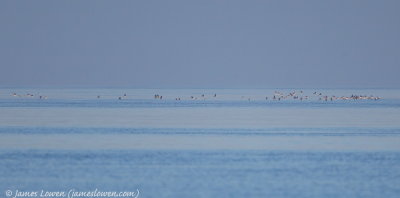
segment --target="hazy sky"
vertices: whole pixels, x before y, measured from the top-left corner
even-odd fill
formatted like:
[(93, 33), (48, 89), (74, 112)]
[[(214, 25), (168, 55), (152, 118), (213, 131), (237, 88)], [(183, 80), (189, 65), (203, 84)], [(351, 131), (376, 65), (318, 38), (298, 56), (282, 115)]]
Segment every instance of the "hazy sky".
[(121, 87), (144, 88), (241, 88), (346, 87), (350, 88), (365, 87), (400, 87), (400, 1), (374, 0), (326, 0), (306, 1), (296, 0), (290, 1), (216, 0), (148, 1), (52, 1), (0, 1), (0, 86), (59, 87)]

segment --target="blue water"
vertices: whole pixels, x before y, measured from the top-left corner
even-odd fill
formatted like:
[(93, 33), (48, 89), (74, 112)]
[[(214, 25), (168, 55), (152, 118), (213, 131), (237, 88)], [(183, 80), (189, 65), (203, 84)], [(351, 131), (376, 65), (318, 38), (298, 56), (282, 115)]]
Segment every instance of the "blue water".
[(359, 128), (355, 127), (329, 128), (263, 128), (259, 129), (223, 128), (216, 128), (212, 129), (206, 128), (80, 128), (66, 127), (62, 128), (50, 127), (2, 127), (0, 130), (0, 134), (76, 134), (110, 134), (114, 135), (123, 134), (140, 134), (163, 135), (200, 135), (204, 136), (211, 135), (221, 135), (225, 136), (229, 135), (238, 136), (400, 136), (400, 128)]
[(47, 100), (18, 98), (16, 99), (5, 99), (1, 100), (0, 107), (53, 107), (86, 108), (171, 108), (188, 107), (193, 108), (197, 107), (201, 108), (208, 107), (216, 108), (218, 107), (222, 108), (227, 107), (246, 107), (269, 108), (289, 107), (308, 108), (340, 108), (338, 107), (347, 108), (400, 108), (400, 100), (389, 99), (374, 101), (326, 101), (310, 100), (306, 101), (288, 101), (258, 100), (252, 101), (244, 100), (240, 101), (230, 100), (223, 101), (217, 100), (188, 100), (184, 101), (168, 100), (130, 99), (126, 99), (121, 101), (114, 99), (82, 100), (74, 99), (70, 100), (60, 99)]
[(398, 197), (400, 191), (399, 187), (400, 169), (400, 153), (384, 152), (363, 152), (359, 153), (345, 152), (338, 153), (334, 152), (283, 152), (261, 151), (130, 151), (123, 150), (111, 151), (67, 151), (32, 150), (28, 151), (3, 151), (0, 156), (2, 169), (0, 182), (7, 188), (14, 189), (43, 189), (56, 190), (73, 188), (88, 189), (123, 190), (140, 188), (142, 197), (308, 197)]
[[(0, 89), (0, 198), (8, 190), (38, 191), (42, 189), (52, 191), (66, 191), (70, 189), (87, 190), (131, 191), (140, 190), (140, 197), (272, 197), (276, 198), (293, 197), (372, 197), (400, 197), (400, 89), (366, 89), (304, 90), (303, 94), (311, 97), (307, 100), (286, 99), (279, 101), (270, 100), (275, 90), (195, 90), (75, 89)], [(346, 96), (353, 94), (380, 96), (380, 100), (346, 100), (324, 101), (312, 94), (316, 91), (329, 95)], [(164, 95), (163, 100), (154, 99), (154, 94)], [(39, 99), (38, 95), (45, 95), (48, 99)], [(121, 100), (117, 99), (124, 94), (128, 95)], [(286, 93), (293, 90), (277, 90)]]

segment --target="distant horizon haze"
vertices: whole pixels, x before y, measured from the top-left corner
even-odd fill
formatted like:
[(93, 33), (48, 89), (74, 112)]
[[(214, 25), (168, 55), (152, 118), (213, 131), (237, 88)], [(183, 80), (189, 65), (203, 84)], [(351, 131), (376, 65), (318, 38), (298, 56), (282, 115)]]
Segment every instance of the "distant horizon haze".
[(185, 1), (181, 0), (163, 1), (92, 1), (0, 1), (0, 87), (27, 88), (132, 88), (159, 89), (178, 88), (211, 89), (237, 89), (252, 88), (256, 89), (347, 88), (400, 88), (400, 1), (391, 0), (375, 1), (371, 0), (327, 1), (308, 0), (300, 1), (289, 0), (251, 1), (226, 0), (216, 1)]

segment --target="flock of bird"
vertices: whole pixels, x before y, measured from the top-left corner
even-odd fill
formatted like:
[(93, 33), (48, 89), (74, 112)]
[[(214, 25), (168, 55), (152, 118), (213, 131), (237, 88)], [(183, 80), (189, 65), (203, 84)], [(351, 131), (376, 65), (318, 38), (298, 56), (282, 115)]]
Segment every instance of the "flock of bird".
[[(318, 98), (318, 100), (326, 101), (331, 100), (329, 101), (340, 100), (378, 100), (382, 98), (380, 97), (379, 97), (371, 95), (370, 96), (364, 95), (357, 95), (353, 94), (350, 96), (340, 96), (340, 97), (333, 95), (332, 96), (324, 95), (321, 93), (313, 92), (313, 96), (303, 95), (303, 91), (295, 92), (297, 91), (290, 92), (287, 94), (277, 91), (275, 91), (273, 95), (270, 97), (266, 96), (264, 100), (275, 100), (280, 101), (286, 99), (300, 100), (301, 101), (316, 97)], [(201, 96), (190, 96), (190, 100), (206, 99), (205, 94), (201, 94)], [(153, 99), (163, 99), (163, 98), (160, 94), (155, 94)], [(243, 96), (240, 98), (244, 99), (251, 100), (251, 98)], [(213, 94), (212, 97), (216, 98), (218, 94)], [(174, 99), (180, 101), (181, 99), (182, 98), (178, 97)]]
[[(35, 98), (35, 95), (33, 94), (28, 93), (24, 95), (19, 95), (16, 93), (14, 93), (10, 95), (13, 95), (11, 96), (18, 97), (24, 97), (31, 98)], [(48, 99), (48, 97), (43, 95), (38, 95), (38, 98), (41, 99)]]
[[(331, 100), (329, 101), (340, 100), (378, 100), (382, 98), (380, 97), (379, 97), (371, 95), (370, 96), (364, 95), (359, 95), (353, 94), (350, 96), (341, 96), (339, 97), (334, 95), (328, 96), (330, 95), (324, 95), (321, 93), (313, 92), (313, 96), (318, 98), (318, 100), (322, 100), (326, 101)], [(312, 98), (311, 97), (307, 95), (303, 95), (303, 90), (298, 93), (295, 91), (288, 93), (290, 94), (286, 94), (276, 91), (275, 92), (272, 98), (273, 100), (290, 99), (301, 100), (306, 100), (310, 98)], [(268, 100), (268, 97), (266, 97), (266, 100)]]
[[(347, 100), (378, 100), (382, 98), (371, 95), (370, 96), (364, 95), (359, 95), (353, 94), (350, 96), (346, 96), (324, 95), (319, 92), (313, 92), (312, 96), (304, 95), (304, 91), (297, 91), (299, 92), (294, 91), (287, 93), (280, 92), (276, 90), (272, 96), (265, 96), (265, 100), (281, 101), (282, 100), (298, 100), (302, 101), (316, 98), (321, 101)], [(13, 93), (12, 96), (17, 97), (33, 98), (44, 99), (48, 99), (48, 96), (41, 95), (35, 96), (34, 94), (26, 93), (28, 94), (18, 95), (17, 93)], [(205, 94), (201, 94), (200, 96), (194, 96), (192, 95), (186, 99), (188, 100), (206, 100), (207, 98)], [(153, 99), (164, 100), (163, 96), (159, 94), (155, 94)], [(118, 96), (117, 99), (120, 100), (127, 99), (128, 97), (126, 93), (121, 96)], [(242, 96), (241, 99), (253, 100), (249, 97)], [(209, 96), (212, 98), (217, 98), (217, 94), (213, 94)], [(182, 97), (176, 97), (175, 100), (180, 101)], [(102, 97), (98, 94), (97, 98), (99, 99)]]

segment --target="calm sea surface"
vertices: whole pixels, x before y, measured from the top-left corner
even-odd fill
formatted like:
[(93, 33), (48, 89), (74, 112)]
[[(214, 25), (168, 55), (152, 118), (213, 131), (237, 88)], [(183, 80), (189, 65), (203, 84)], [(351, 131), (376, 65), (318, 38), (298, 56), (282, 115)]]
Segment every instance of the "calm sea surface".
[[(277, 198), (290, 197), (319, 198), (358, 197), (395, 198), (400, 197), (400, 89), (325, 89), (321, 90), (305, 89), (253, 89), (206, 89), (20, 89), (2, 88), (0, 92), (0, 197), (4, 197), (6, 191), (66, 191), (73, 189), (84, 191), (133, 191), (140, 190), (140, 197), (266, 197)], [(355, 100), (353, 96), (364, 98)]]

